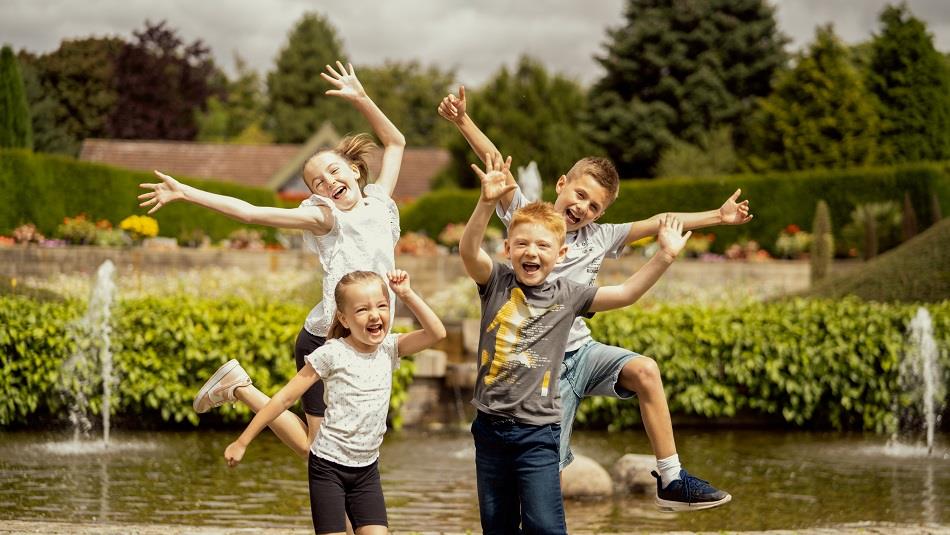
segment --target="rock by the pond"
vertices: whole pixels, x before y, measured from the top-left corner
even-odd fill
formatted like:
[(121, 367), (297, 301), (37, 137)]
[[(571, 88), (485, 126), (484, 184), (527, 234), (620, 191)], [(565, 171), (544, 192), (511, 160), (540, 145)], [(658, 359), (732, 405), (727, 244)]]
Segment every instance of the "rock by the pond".
[(627, 454), (616, 461), (612, 468), (611, 473), (620, 488), (628, 492), (638, 494), (651, 494), (656, 492), (656, 480), (650, 473), (656, 466), (656, 459), (653, 455)]
[(574, 461), (561, 473), (561, 483), (562, 493), (565, 498), (586, 497), (605, 497), (613, 494), (613, 484), (607, 471), (595, 461), (582, 455), (575, 455)]

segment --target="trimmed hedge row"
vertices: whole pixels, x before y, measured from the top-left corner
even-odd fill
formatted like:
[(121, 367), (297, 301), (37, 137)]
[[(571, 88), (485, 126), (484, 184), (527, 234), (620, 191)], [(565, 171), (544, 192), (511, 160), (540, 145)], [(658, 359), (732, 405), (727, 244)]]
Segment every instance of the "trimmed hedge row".
[[(741, 238), (757, 240), (763, 247), (771, 248), (781, 230), (791, 223), (810, 230), (817, 201), (822, 198), (827, 202), (831, 213), (833, 229), (840, 244), (842, 228), (850, 221), (850, 213), (857, 204), (890, 200), (902, 203), (905, 192), (909, 193), (922, 228), (928, 226), (932, 220), (931, 194), (936, 193), (941, 203), (943, 215), (950, 215), (950, 163), (929, 163), (886, 167), (782, 173), (776, 172), (757, 175), (732, 175), (719, 177), (646, 180), (626, 180), (622, 182), (619, 196), (600, 221), (614, 223), (643, 219), (664, 211), (689, 212), (716, 209), (740, 186), (743, 191), (743, 198), (748, 198), (755, 218), (750, 224), (736, 227), (719, 226), (709, 229), (718, 236), (712, 248), (721, 252), (725, 247)], [(402, 210), (403, 231), (422, 231), (435, 238), (446, 224), (466, 222), (479, 196), (478, 190), (438, 190), (424, 196)], [(552, 200), (557, 196), (552, 188), (547, 188), (544, 199)]]
[[(23, 223), (34, 223), (43, 235), (52, 236), (64, 218), (84, 213), (92, 220), (107, 219), (115, 226), (129, 215), (146, 213), (144, 209), (139, 207), (138, 194), (145, 192), (137, 184), (158, 180), (150, 173), (131, 171), (108, 166), (79, 161), (67, 157), (33, 153), (25, 150), (0, 149), (0, 189), (3, 193), (0, 202), (0, 233), (9, 235), (14, 228)], [(163, 208), (152, 216), (158, 221), (161, 236), (177, 237), (188, 231), (201, 230), (213, 239), (223, 239), (234, 230), (245, 225), (207, 209), (183, 203), (174, 203)], [(275, 206), (278, 200), (272, 191), (212, 181), (195, 180), (185, 177), (177, 177), (187, 183), (208, 191), (240, 198), (256, 205)], [(271, 235), (272, 231), (264, 229), (265, 234)]]
[[(653, 358), (659, 366), (672, 413), (714, 418), (727, 418), (749, 413), (778, 419), (795, 425), (870, 430), (880, 433), (893, 431), (898, 424), (893, 407), (908, 405), (907, 395), (901, 392), (898, 380), (900, 363), (908, 347), (908, 326), (918, 309), (918, 305), (874, 303), (848, 298), (841, 300), (816, 300), (796, 299), (763, 304), (748, 304), (737, 308), (681, 305), (660, 306), (650, 310), (634, 307), (617, 312), (596, 315), (590, 322), (594, 338), (604, 343), (625, 347)], [(640, 416), (637, 404), (610, 398), (588, 398), (578, 411), (578, 423), (616, 428), (639, 426)], [(926, 305), (932, 317), (943, 372), (942, 385), (950, 382), (950, 300)]]
[[(292, 346), (309, 309), (295, 305), (259, 302), (253, 303), (236, 299), (204, 300), (179, 295), (119, 302), (113, 309), (112, 347), (116, 382), (112, 404), (114, 414), (146, 423), (187, 422), (198, 425), (198, 417), (191, 408), (193, 394), (218, 366), (232, 358), (238, 359), (249, 373), (257, 387), (267, 394), (273, 394), (296, 373)], [(0, 425), (24, 424), (41, 420), (60, 420), (65, 418), (64, 402), (57, 388), (62, 364), (79, 348), (89, 348), (90, 341), (76, 341), (76, 320), (83, 314), (85, 305), (75, 302), (44, 302), (17, 296), (1, 296), (0, 304)], [(413, 366), (407, 360), (397, 373), (391, 406), (393, 421), (398, 425), (398, 409), (405, 400), (404, 391), (411, 381)], [(240, 403), (216, 409), (210, 418), (225, 421), (244, 420), (250, 411)], [(88, 394), (92, 411), (98, 415), (101, 402), (101, 384), (90, 385)]]

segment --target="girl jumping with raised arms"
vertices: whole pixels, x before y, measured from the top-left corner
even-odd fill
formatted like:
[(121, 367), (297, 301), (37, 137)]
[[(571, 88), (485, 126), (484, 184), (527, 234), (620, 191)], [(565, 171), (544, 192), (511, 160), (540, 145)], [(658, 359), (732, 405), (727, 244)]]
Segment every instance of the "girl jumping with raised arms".
[[(398, 209), (391, 197), (399, 172), (406, 139), (365, 92), (351, 64), (345, 68), (338, 60), (336, 69), (328, 64), (322, 77), (333, 86), (326, 94), (343, 98), (355, 106), (369, 122), (383, 146), (381, 169), (375, 183), (368, 185), (367, 153), (375, 147), (369, 136), (364, 134), (344, 137), (335, 148), (318, 151), (303, 166), (303, 180), (313, 194), (296, 208), (260, 207), (232, 197), (210, 193), (184, 184), (155, 170), (162, 182), (139, 185), (152, 191), (140, 195), (141, 206), (150, 207), (149, 215), (172, 201), (185, 201), (209, 208), (246, 223), (303, 230), (306, 248), (318, 255), (324, 273), (322, 301), (312, 309), (297, 337), (294, 351), (298, 370), (304, 368), (306, 356), (324, 344), (336, 310), (333, 292), (343, 275), (356, 270), (368, 270), (384, 276), (395, 268), (394, 248), (400, 234)], [(241, 401), (258, 413), (270, 399), (252, 384), (249, 376), (236, 360), (231, 360), (219, 368), (197, 393), (193, 405), (196, 412), (202, 413), (228, 402)], [(317, 382), (302, 395), (306, 424), (288, 410), (271, 422), (270, 427), (280, 439), (300, 456), (306, 458), (326, 410), (322, 381)]]
[(388, 274), (390, 287), (416, 317), (423, 329), (405, 334), (388, 334), (393, 304), (382, 278), (374, 272), (358, 271), (347, 274), (336, 284), (335, 295), (336, 310), (326, 343), (307, 356), (305, 366), (257, 414), (237, 440), (226, 448), (225, 457), (230, 467), (236, 466), (242, 459), (249, 444), (265, 427), (278, 418), (321, 378), (326, 384), (328, 402), (324, 422), (310, 448), (308, 474), (313, 522), (316, 533), (344, 533), (347, 514), (357, 535), (387, 534), (388, 523), (378, 467), (379, 450), (386, 427), (393, 370), (398, 367), (400, 357), (430, 347), (445, 337), (445, 328), (434, 312), (410, 287), (408, 274), (397, 270)]

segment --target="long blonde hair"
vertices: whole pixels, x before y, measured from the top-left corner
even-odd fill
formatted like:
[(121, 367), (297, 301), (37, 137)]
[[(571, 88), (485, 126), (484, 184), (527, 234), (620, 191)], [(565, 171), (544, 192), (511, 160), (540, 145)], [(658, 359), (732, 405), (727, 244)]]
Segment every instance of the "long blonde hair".
[(350, 329), (344, 326), (340, 320), (341, 310), (345, 302), (344, 296), (346, 287), (351, 285), (375, 281), (379, 283), (383, 293), (388, 299), (389, 295), (384, 280), (377, 273), (368, 271), (353, 271), (343, 276), (337, 284), (334, 291), (334, 299), (336, 306), (336, 310), (328, 332), (327, 339), (338, 338), (344, 338), (350, 335)]
[(358, 184), (361, 191), (366, 187), (369, 175), (369, 168), (367, 160), (368, 154), (377, 147), (371, 136), (364, 133), (353, 135), (346, 135), (334, 148), (321, 150), (313, 154), (304, 164), (302, 174), (305, 184), (313, 191), (313, 180), (307, 178), (307, 167), (311, 160), (322, 153), (331, 152), (339, 156), (350, 165), (355, 165), (359, 174)]

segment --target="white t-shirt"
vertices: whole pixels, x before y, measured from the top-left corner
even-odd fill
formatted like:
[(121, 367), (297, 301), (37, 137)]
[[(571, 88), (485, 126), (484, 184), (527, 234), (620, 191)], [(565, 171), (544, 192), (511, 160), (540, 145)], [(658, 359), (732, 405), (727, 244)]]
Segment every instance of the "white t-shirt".
[[(561, 277), (583, 285), (594, 285), (604, 257), (619, 258), (623, 253), (631, 223), (617, 224), (605, 224), (591, 223), (574, 231), (567, 232), (566, 237), (567, 253), (563, 261), (555, 265), (554, 269), (549, 276), (549, 281)], [(582, 318), (578, 317), (574, 320), (565, 351), (576, 350), (591, 339), (590, 330)], [(500, 202), (496, 207), (496, 213), (507, 228), (510, 223), (515, 211), (530, 203), (518, 187), (515, 191), (507, 212), (503, 212)]]
[(398, 344), (398, 334), (389, 334), (373, 353), (360, 353), (342, 339), (331, 339), (305, 358), (325, 382), (325, 399), (327, 406), (323, 422), (311, 447), (311, 451), (318, 457), (341, 465), (355, 467), (367, 466), (377, 460), (385, 431), (392, 384), (392, 372), (399, 367)]
[[(323, 299), (309, 313), (305, 322), (306, 331), (317, 336), (326, 336), (335, 313), (334, 291), (339, 280), (348, 273), (358, 270), (372, 271), (382, 276), (385, 282), (386, 273), (395, 269), (394, 248), (400, 234), (399, 209), (382, 187), (370, 183), (364, 189), (365, 197), (351, 210), (343, 212), (337, 209), (332, 200), (315, 194), (302, 202), (301, 206), (328, 206), (336, 221), (328, 233), (318, 236), (306, 231), (303, 236), (305, 245), (319, 257), (324, 273), (322, 292)], [(390, 302), (394, 303), (394, 295), (389, 291)]]

